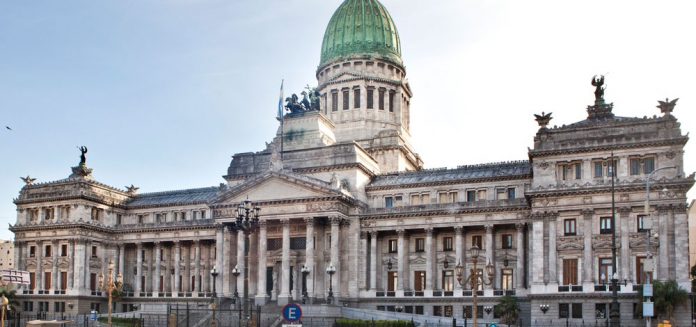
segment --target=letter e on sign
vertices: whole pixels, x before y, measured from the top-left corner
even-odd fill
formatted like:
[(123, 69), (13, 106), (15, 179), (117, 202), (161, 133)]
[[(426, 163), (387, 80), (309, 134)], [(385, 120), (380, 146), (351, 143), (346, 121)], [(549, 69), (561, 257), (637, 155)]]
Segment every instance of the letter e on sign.
[(288, 322), (292, 323), (296, 322), (300, 320), (302, 316), (302, 311), (301, 307), (297, 304), (293, 303), (290, 303), (285, 306), (282, 311), (283, 317)]

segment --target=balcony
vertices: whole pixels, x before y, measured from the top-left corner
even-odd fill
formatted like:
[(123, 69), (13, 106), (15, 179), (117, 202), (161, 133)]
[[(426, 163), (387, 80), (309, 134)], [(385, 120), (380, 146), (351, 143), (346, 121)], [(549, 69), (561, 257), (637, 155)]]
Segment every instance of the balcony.
[(433, 292), (433, 296), (442, 296), (443, 292), (440, 290), (434, 290)]
[(414, 292), (412, 291), (404, 291), (404, 296), (407, 297), (414, 296)]
[(94, 296), (102, 296), (102, 292), (100, 291), (91, 291), (91, 295)]
[(384, 297), (386, 296), (386, 292), (382, 291), (377, 291), (376, 293), (376, 297)]
[(447, 296), (452, 297), (454, 294), (454, 292), (452, 291), (444, 291), (444, 296)]
[(415, 296), (422, 297), (424, 296), (424, 292), (422, 291), (416, 291), (415, 294)]
[(511, 207), (526, 206), (526, 198), (518, 198), (516, 199), (490, 200), (486, 200), (467, 202), (447, 203), (429, 204), (406, 206), (395, 206), (387, 208), (373, 208), (367, 209), (366, 214), (384, 214), (404, 212), (422, 212), (439, 211), (466, 210), (486, 208), (497, 207)]
[(463, 290), (463, 296), (473, 296), (473, 291), (469, 290)]
[(392, 291), (388, 291), (386, 295), (388, 297), (395, 297), (396, 293), (395, 295), (396, 292)]

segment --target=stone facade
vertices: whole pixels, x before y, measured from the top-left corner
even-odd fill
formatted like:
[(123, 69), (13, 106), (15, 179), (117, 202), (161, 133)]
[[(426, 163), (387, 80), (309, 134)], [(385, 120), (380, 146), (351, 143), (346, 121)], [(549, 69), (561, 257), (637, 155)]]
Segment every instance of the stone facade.
[[(694, 174), (684, 176), (682, 150), (688, 139), (671, 111), (654, 118), (613, 117), (610, 105), (602, 105), (602, 115), (591, 105), (586, 121), (550, 128), (541, 123), (527, 160), (464, 166), (451, 169), (425, 169), (411, 142), (409, 115), (411, 92), (402, 63), (359, 52), (335, 58), (325, 58), (317, 71), (322, 110), (286, 114), (275, 138), (263, 151), (235, 154), (220, 187), (138, 194), (134, 186), (123, 190), (96, 182), (88, 168), (76, 166), (68, 179), (23, 186), (17, 199), (17, 222), (10, 228), (15, 234), (15, 261), (20, 269), (31, 271), (32, 285), (20, 288), (24, 311), (64, 311), (84, 313), (91, 309), (105, 310), (105, 298), (95, 281), (111, 259), (124, 277), (126, 295), (116, 311), (129, 311), (135, 303), (145, 311), (163, 311), (166, 303), (208, 301), (214, 288), (223, 299), (245, 291), (243, 280), (248, 277), (248, 293), (259, 305), (300, 301), (305, 285), (309, 303), (324, 303), (331, 287), (337, 304), (359, 308), (442, 316), (463, 317), (472, 306), (472, 290), (458, 283), (453, 268), (460, 262), (467, 276), (474, 263), (468, 250), (474, 245), (482, 249), (477, 268), (493, 264), (492, 284), (480, 288), (479, 306), (495, 305), (501, 296), (511, 293), (522, 302), (524, 324), (567, 316), (571, 322), (599, 320), (611, 296), (602, 282), (611, 277), (611, 216), (616, 215), (617, 261), (622, 319), (633, 319), (633, 305), (637, 300), (636, 287), (645, 280), (639, 269), (646, 254), (646, 234), (642, 229), (646, 179), (655, 168), (678, 166), (652, 175), (649, 210), (656, 223), (650, 249), (656, 260), (655, 279), (676, 279), (684, 288), (689, 286), (686, 193), (694, 184)], [(228, 228), (236, 219), (236, 207), (247, 198), (261, 208), (259, 228), (250, 235), (248, 276), (244, 268), (244, 235)], [(479, 310), (482, 322), (498, 319)], [(220, 272), (214, 284), (209, 272), (213, 266)], [(325, 272), (330, 265), (337, 269), (331, 278)], [(231, 273), (235, 266), (242, 271), (236, 279)], [(304, 265), (310, 270), (304, 281), (301, 270)], [(550, 304), (549, 312), (539, 310), (540, 304)]]
[(2, 240), (0, 243), (0, 269), (16, 269), (15, 265), (14, 248), (14, 242), (10, 240), (10, 241), (6, 240)]

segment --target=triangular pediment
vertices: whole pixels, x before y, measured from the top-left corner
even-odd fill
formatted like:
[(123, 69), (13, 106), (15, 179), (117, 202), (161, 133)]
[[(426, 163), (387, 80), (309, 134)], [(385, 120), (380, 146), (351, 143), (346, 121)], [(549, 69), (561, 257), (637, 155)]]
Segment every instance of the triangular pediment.
[(317, 179), (293, 173), (270, 171), (259, 175), (231, 188), (217, 197), (213, 204), (239, 203), (247, 199), (257, 202), (323, 198), (341, 196), (347, 196), (342, 190), (331, 187), (329, 182), (322, 181)]

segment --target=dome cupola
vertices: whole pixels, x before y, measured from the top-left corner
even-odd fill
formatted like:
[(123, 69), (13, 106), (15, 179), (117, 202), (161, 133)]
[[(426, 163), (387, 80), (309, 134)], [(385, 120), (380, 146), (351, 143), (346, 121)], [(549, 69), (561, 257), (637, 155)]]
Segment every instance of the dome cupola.
[(322, 43), (321, 52), (320, 68), (334, 61), (358, 58), (366, 58), (379, 59), (391, 62), (402, 67), (400, 39), (395, 25), (390, 15), (384, 6), (377, 0), (345, 0), (334, 13), (327, 27)]

